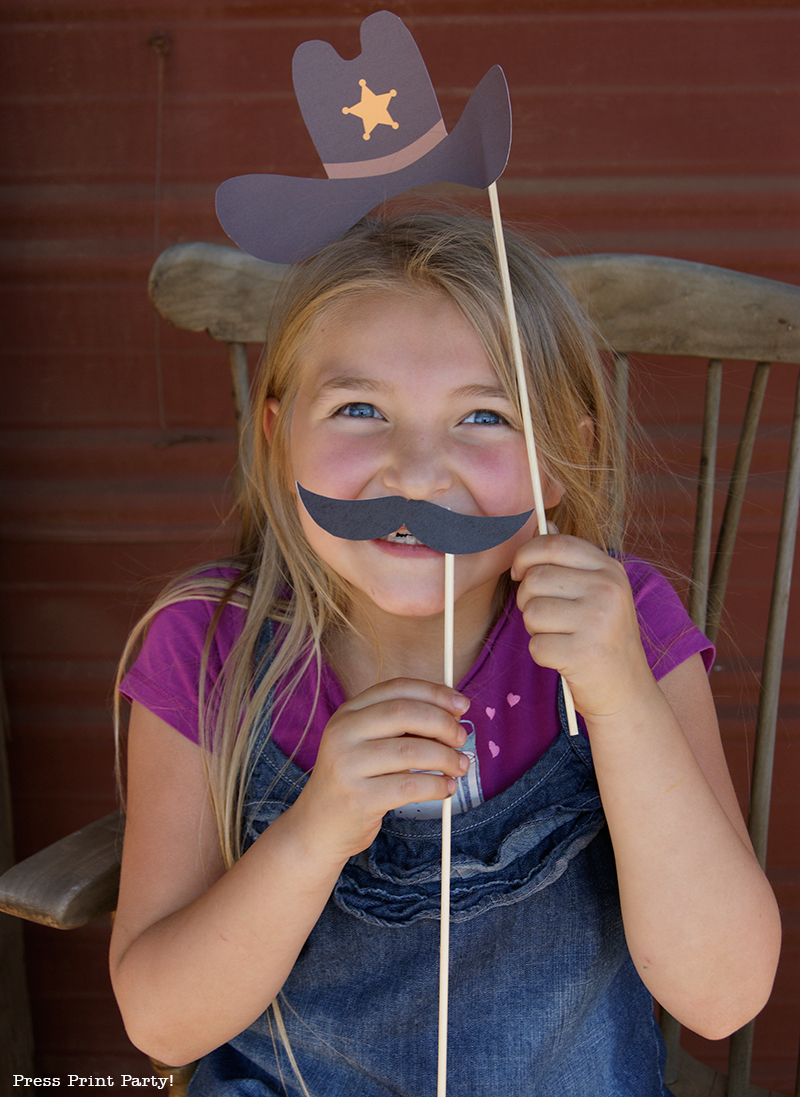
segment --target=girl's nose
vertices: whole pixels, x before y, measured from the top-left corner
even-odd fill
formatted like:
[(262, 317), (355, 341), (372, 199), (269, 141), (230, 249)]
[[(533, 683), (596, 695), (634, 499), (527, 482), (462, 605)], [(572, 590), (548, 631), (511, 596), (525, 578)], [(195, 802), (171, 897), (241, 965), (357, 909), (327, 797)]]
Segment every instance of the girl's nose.
[(410, 499), (424, 499), (436, 502), (435, 495), (446, 490), (452, 485), (453, 480), (440, 439), (428, 438), (421, 432), (414, 432), (396, 440), (387, 459), (383, 475), (385, 487), (393, 494), (398, 494)]

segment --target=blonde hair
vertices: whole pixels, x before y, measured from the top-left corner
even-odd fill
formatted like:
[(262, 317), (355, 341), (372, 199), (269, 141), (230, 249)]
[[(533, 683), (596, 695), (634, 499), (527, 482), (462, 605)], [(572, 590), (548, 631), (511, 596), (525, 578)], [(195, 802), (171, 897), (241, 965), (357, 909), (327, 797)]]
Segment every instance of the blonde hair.
[[(134, 634), (132, 645), (157, 610), (187, 598), (207, 598), (218, 603), (205, 646), (204, 667), (214, 627), (228, 601), (247, 608), (245, 625), (210, 696), (204, 696), (205, 671), (201, 672), (200, 741), (204, 745), (211, 799), (226, 863), (231, 864), (241, 853), (241, 825), (259, 715), (278, 681), (289, 676), (288, 685), (276, 701), (278, 710), (311, 662), (321, 669), (323, 640), (333, 627), (348, 627), (348, 587), (311, 549), (300, 526), (289, 458), (289, 434), (293, 405), (300, 381), (304, 351), (320, 317), (357, 297), (379, 291), (447, 294), (476, 332), (506, 392), (516, 402), (516, 385), (491, 225), (482, 221), (449, 213), (413, 212), (384, 219), (368, 218), (290, 273), (274, 311), (253, 400), (253, 412), (239, 499), (242, 532), (239, 555), (225, 563), (238, 571), (233, 583), (187, 576), (167, 589)], [(608, 549), (620, 547), (621, 483), (615, 407), (591, 326), (551, 263), (522, 237), (507, 232), (506, 244), (526, 369), (532, 419), (540, 463), (565, 488), (561, 500), (548, 515), (560, 529)], [(275, 640), (266, 658), (266, 671), (254, 694), (255, 652), (262, 624), (268, 617), (277, 623)], [(281, 401), (269, 444), (261, 427), (262, 409), (270, 396)]]

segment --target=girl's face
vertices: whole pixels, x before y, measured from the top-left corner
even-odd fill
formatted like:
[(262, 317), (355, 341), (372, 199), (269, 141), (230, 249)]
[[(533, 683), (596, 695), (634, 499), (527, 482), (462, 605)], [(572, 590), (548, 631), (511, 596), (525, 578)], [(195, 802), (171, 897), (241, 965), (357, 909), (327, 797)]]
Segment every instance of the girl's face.
[[(301, 379), (291, 414), (289, 440), (292, 479), (313, 492), (339, 499), (366, 499), (392, 495), (425, 500), (464, 514), (489, 516), (517, 514), (534, 506), (524, 439), (514, 407), (507, 398), (478, 337), (452, 301), (436, 290), (413, 294), (377, 292), (340, 305), (319, 317), (301, 359)], [(440, 613), (444, 606), (443, 555), (402, 535), (368, 541), (349, 541), (330, 535), (313, 522), (298, 499), (300, 521), (310, 545), (325, 562), (373, 605), (391, 615), (424, 617)], [(533, 534), (534, 516), (513, 539), (493, 549), (456, 560), (456, 598), (490, 605), (500, 576), (509, 568), (516, 549)], [(270, 398), (265, 409), (265, 429), (269, 439), (280, 402)], [(544, 483), (545, 503), (550, 508), (560, 499), (560, 486)]]

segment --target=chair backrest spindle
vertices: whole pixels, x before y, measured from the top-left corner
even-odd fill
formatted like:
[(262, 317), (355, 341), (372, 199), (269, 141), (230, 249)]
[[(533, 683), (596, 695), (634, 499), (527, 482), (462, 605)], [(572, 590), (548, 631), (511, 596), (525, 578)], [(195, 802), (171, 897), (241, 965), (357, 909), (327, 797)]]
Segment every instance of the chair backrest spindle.
[[(616, 426), (621, 467), (619, 472), (624, 483), (626, 478), (628, 431), (629, 381), (629, 361), (627, 355), (615, 353), (613, 357), (613, 383), (615, 403), (617, 414)], [(617, 495), (619, 510), (622, 510), (622, 501)], [(622, 513), (617, 513), (618, 522), (623, 517)]]
[(250, 411), (250, 384), (246, 344), (241, 342), (232, 342), (227, 345), (232, 384), (237, 431), (237, 440), (241, 442), (243, 429), (248, 419)]
[(715, 641), (718, 633), (733, 553), (735, 548), (740, 516), (767, 383), (771, 366), (766, 362), (757, 362), (755, 369), (730, 480), (710, 578), (705, 631), (711, 640)]
[(780, 684), (789, 602), (790, 587), (800, 505), (800, 375), (798, 375), (792, 428), (771, 600), (763, 660), (750, 800), (750, 836), (762, 867), (766, 860), (767, 835)]
[(700, 460), (698, 474), (697, 504), (688, 610), (695, 625), (705, 632), (707, 615), (716, 470), (716, 462), (722, 382), (722, 361), (712, 358), (708, 363), (705, 396)]

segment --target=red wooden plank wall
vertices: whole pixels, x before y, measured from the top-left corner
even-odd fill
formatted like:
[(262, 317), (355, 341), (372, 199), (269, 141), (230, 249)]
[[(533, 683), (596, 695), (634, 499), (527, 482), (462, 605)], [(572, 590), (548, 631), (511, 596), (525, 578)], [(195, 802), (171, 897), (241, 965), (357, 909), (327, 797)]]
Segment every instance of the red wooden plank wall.
[[(357, 54), (359, 20), (381, 5), (315, 0), (189, 4), (183, 0), (6, 0), (0, 18), (2, 73), (3, 364), (0, 434), (3, 486), (0, 594), (0, 651), (10, 699), (13, 734), (10, 751), (18, 855), (25, 855), (114, 806), (109, 715), (110, 682), (129, 624), (159, 585), (152, 578), (220, 552), (229, 542), (226, 486), (233, 455), (233, 423), (224, 353), (203, 336), (185, 336), (157, 323), (146, 298), (146, 273), (161, 248), (185, 239), (223, 240), (212, 211), (214, 187), (228, 175), (250, 171), (322, 174), (291, 92), (290, 59), (297, 43), (325, 37), (348, 57)], [(661, 0), (411, 0), (393, 5), (411, 26), (429, 66), (449, 127), (490, 63), (503, 64), (512, 90), (516, 139), (500, 192), (506, 216), (535, 224), (554, 251), (642, 251), (700, 260), (799, 283), (798, 233), (800, 13), (796, 4)], [(122, 1033), (105, 972), (108, 927), (94, 926), (66, 935), (32, 926), (27, 948), (39, 1074), (146, 1072)], [(800, 739), (800, 633), (795, 593), (787, 654), (789, 679), (780, 731), (769, 866), (785, 913), (787, 943), (779, 985), (757, 1032), (755, 1082), (789, 1092), (800, 1031), (800, 878), (796, 833)], [(697, 418), (697, 380), (687, 365), (656, 363), (639, 400), (659, 439), (674, 422)], [(774, 443), (761, 469), (766, 491), (746, 513), (755, 559), (775, 517), (770, 461), (785, 451), (788, 384), (780, 379), (766, 410)], [(725, 652), (716, 680), (728, 750), (741, 795), (746, 796), (746, 739)], [(766, 598), (747, 564), (734, 614), (747, 623)], [(680, 560), (686, 533), (679, 514), (662, 524)], [(690, 424), (683, 441), (663, 443), (680, 468), (695, 435)], [(684, 397), (664, 408), (663, 387), (681, 374)], [(724, 1048), (702, 1048), (722, 1060)]]

